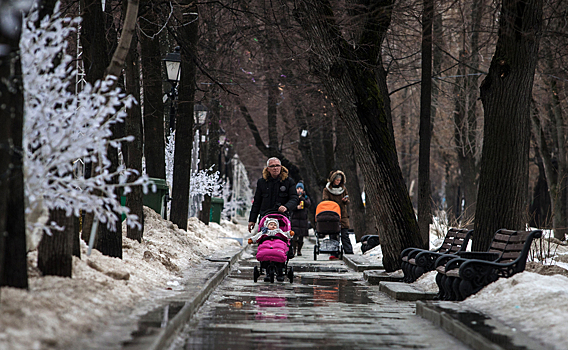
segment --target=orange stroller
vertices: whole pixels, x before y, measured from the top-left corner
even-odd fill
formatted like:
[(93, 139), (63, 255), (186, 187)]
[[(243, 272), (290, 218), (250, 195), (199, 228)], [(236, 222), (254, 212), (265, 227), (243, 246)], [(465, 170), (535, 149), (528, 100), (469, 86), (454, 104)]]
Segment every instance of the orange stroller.
[[(334, 254), (341, 260), (343, 253), (343, 249), (340, 238), (338, 237), (341, 232), (341, 211), (339, 205), (333, 201), (323, 201), (316, 207), (316, 214), (315, 218), (316, 224), (315, 234), (316, 238), (316, 243), (314, 247), (314, 260), (317, 260), (317, 256), (321, 253)], [(326, 235), (336, 235), (338, 239), (325, 238)]]

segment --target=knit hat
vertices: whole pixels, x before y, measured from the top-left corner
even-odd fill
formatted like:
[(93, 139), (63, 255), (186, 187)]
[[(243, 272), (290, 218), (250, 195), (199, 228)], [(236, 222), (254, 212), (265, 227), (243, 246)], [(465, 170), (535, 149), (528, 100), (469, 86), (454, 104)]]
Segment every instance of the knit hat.
[(278, 220), (274, 218), (267, 218), (264, 223), (264, 227), (268, 227), (269, 223), (274, 222), (278, 228), (279, 225)]
[(298, 184), (297, 182), (296, 188), (302, 188), (302, 190), (304, 190), (304, 186), (303, 183), (299, 182)]

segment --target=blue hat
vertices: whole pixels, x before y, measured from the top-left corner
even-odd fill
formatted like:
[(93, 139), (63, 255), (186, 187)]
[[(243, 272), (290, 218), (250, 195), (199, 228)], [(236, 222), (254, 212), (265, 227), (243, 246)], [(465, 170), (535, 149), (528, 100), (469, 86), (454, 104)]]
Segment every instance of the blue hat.
[(303, 183), (299, 182), (298, 184), (297, 182), (296, 188), (302, 188), (302, 190), (304, 190), (304, 186)]

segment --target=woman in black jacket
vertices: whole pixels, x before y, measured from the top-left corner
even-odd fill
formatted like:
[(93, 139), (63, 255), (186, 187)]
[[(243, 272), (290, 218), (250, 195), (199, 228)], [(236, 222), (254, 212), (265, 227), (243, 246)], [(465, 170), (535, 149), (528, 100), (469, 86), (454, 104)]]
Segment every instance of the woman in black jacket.
[(299, 204), (292, 213), (291, 224), (291, 228), (294, 233), (292, 243), (294, 255), (302, 256), (301, 251), (304, 242), (303, 241), (304, 237), (308, 236), (308, 209), (311, 204), (311, 202), (308, 196), (304, 190), (304, 186), (302, 182), (300, 182), (296, 185), (296, 189), (299, 199)]

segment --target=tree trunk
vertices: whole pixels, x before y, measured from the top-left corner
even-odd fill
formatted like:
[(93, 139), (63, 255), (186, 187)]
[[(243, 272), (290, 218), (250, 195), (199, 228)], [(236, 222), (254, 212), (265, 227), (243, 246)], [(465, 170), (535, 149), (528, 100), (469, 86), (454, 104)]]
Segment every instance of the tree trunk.
[(64, 227), (62, 231), (53, 230), (51, 235), (44, 234), (38, 247), (38, 268), (44, 276), (49, 275), (65, 277), (72, 277), (72, 266), (73, 240), (72, 235), (74, 231), (74, 217), (65, 215), (65, 210), (57, 209), (50, 211), (50, 221), (56, 222), (58, 226)]
[(337, 140), (335, 151), (337, 161), (335, 168), (340, 169), (344, 172), (347, 179), (346, 185), (349, 195), (350, 204), (347, 207), (350, 218), (350, 226), (354, 231), (357, 243), (365, 233), (366, 229), (366, 222), (365, 209), (361, 197), (361, 189), (359, 183), (359, 179), (357, 175), (357, 165), (355, 161), (355, 157), (352, 145), (347, 137), (348, 133), (345, 123), (341, 120), (337, 120), (336, 132)]
[[(201, 161), (203, 165), (203, 169), (208, 169), (212, 167), (212, 172), (220, 171), (218, 162), (220, 151), (221, 151), (219, 142), (220, 128), (219, 122), (220, 118), (220, 102), (216, 99), (212, 99), (209, 107), (210, 119), (208, 134), (209, 139), (205, 148), (203, 146), (204, 153)], [(211, 195), (205, 195), (202, 205), (202, 209), (199, 215), (199, 220), (208, 225), (210, 221), (211, 199)]]
[[(319, 171), (315, 163), (314, 159), (312, 137), (305, 113), (304, 112), (302, 106), (297, 99), (293, 99), (294, 107), (294, 115), (299, 134), (299, 143), (298, 148), (301, 155), (301, 161), (299, 164), (303, 176), (296, 180), (303, 179), (306, 191), (312, 196), (317, 192), (321, 193), (321, 190), (317, 187), (318, 182), (317, 180)], [(312, 206), (313, 207), (319, 202), (315, 201)], [(313, 202), (316, 197), (311, 197)], [(305, 129), (306, 133), (302, 133)]]
[(72, 255), (78, 257), (80, 260), (81, 256), (81, 246), (80, 241), (81, 243), (80, 237), (81, 227), (80, 229), (81, 223), (81, 218), (79, 217), (75, 217), (74, 215), (73, 219), (73, 223), (72, 242), (73, 246), (72, 251)]
[(525, 2), (514, 0), (503, 0), (499, 22), (499, 36), (495, 53), (491, 62), (489, 73), (480, 87), (480, 94), (485, 113), (483, 153), (482, 153), (479, 190), (475, 218), (475, 233), (472, 250), (483, 251), (487, 250), (494, 234), (500, 228), (515, 229), (525, 229), (527, 218), (528, 167), (530, 122), (530, 102), (534, 75), (538, 54), (539, 33), (542, 23), (543, 0), (529, 0)]
[(198, 29), (197, 7), (192, 3), (185, 1), (181, 4), (189, 6), (183, 10), (183, 26), (179, 28), (178, 41), (181, 47), (181, 76), (179, 90), (179, 96), (175, 140), (173, 184), (171, 210), (170, 218), (173, 223), (177, 224), (180, 229), (186, 230), (188, 225), (189, 191), (191, 171), (191, 154), (193, 139), (194, 118), (193, 114), (196, 74), (196, 66), (193, 60), (193, 55), (197, 41)]
[(530, 219), (529, 224), (531, 227), (544, 228), (553, 228), (551, 219), (552, 215), (551, 208), (551, 200), (542, 159), (538, 154), (541, 151), (535, 146), (537, 155), (535, 156), (539, 172), (538, 178), (533, 190), (532, 201), (529, 210)]
[[(125, 161), (127, 168), (133, 169), (142, 175), (142, 137), (141, 133), (142, 127), (141, 104), (140, 99), (140, 72), (137, 40), (137, 36), (134, 35), (131, 45), (130, 51), (126, 59), (125, 74), (126, 93), (134, 96), (138, 103), (133, 105), (127, 112), (128, 114), (125, 121), (126, 135), (135, 137), (133, 141), (126, 144), (126, 157)], [(141, 224), (141, 228), (127, 226), (127, 237), (141, 242), (143, 237), (144, 227), (143, 198), (143, 194), (141, 186), (132, 186), (130, 193), (126, 194), (126, 206), (130, 209), (131, 213), (138, 216), (138, 222)], [(145, 107), (147, 101), (144, 99)]]
[[(549, 192), (552, 221), (552, 225), (554, 229), (554, 237), (560, 240), (565, 240), (566, 226), (562, 225), (563, 212), (562, 209), (563, 205), (561, 201), (562, 197), (562, 183), (566, 181), (561, 178), (565, 176), (564, 168), (558, 163), (561, 163), (560, 159), (565, 155), (565, 151), (555, 151), (559, 146), (562, 147), (564, 143), (564, 138), (552, 137), (553, 143), (550, 150), (546, 139), (546, 135), (539, 117), (535, 103), (533, 100), (532, 105), (531, 119), (533, 132), (536, 142), (538, 150), (542, 158), (543, 166), (546, 177)], [(553, 125), (551, 133), (554, 135), (555, 126), (563, 122), (555, 119)]]
[(157, 17), (152, 5), (153, 1), (147, 0), (142, 1), (142, 8), (148, 8), (144, 15), (147, 20), (139, 21), (141, 32), (140, 39), (142, 66), (144, 102), (144, 148), (146, 171), (149, 177), (166, 179), (165, 166), (164, 114), (164, 106), (162, 98), (163, 94), (162, 87), (162, 66), (160, 46), (156, 25)]
[[(83, 52), (81, 56), (85, 70), (85, 80), (92, 85), (98, 80), (103, 79), (105, 71), (110, 62), (108, 46), (106, 35), (110, 21), (107, 21), (107, 15), (103, 12), (102, 7), (101, 0), (81, 0), (80, 5), (82, 12), (81, 33), (80, 38)], [(82, 239), (88, 243), (94, 216), (92, 213), (85, 213), (82, 225)], [(97, 166), (88, 160), (86, 167), (87, 177), (91, 176), (91, 174)]]
[(105, 75), (110, 75), (118, 78), (120, 76), (123, 69), (126, 58), (130, 50), (131, 42), (135, 32), (135, 28), (138, 17), (139, 0), (124, 0), (123, 3), (127, 1), (127, 6), (121, 35), (120, 36), (120, 40), (116, 49), (113, 54), (111, 61), (105, 72)]
[(420, 140), (419, 155), (418, 188), (418, 221), (420, 232), (423, 242), (429, 242), (429, 226), (432, 221), (431, 206), (430, 165), (430, 151), (432, 127), (431, 119), (432, 77), (432, 25), (434, 9), (434, 4), (433, 0), (423, 0), (422, 33), (422, 45), (421, 49), (422, 57), (422, 67), (420, 110), (420, 125), (419, 136)]
[[(382, 67), (381, 46), (388, 27), (393, 4), (387, 1), (369, 6), (365, 23), (360, 28), (364, 28), (359, 45), (354, 50), (351, 44), (342, 39), (329, 2), (320, 0), (307, 0), (298, 2), (295, 14), (311, 44), (313, 70), (322, 83), (348, 127), (350, 140), (354, 146), (356, 159), (364, 175), (369, 199), (375, 203), (377, 221), (380, 226), (383, 254), (383, 264), (386, 271), (393, 271), (400, 268), (400, 252), (406, 247), (426, 247), (420, 236), (417, 222), (398, 162), (390, 109), (390, 101), (386, 84), (386, 73)], [(368, 67), (372, 61), (375, 67)]]
[[(108, 228), (106, 224), (99, 224), (95, 239), (95, 248), (101, 252), (104, 255), (112, 257), (116, 257), (122, 259), (122, 227), (120, 214), (114, 212), (113, 214), (116, 216), (117, 222), (115, 229)], [(115, 172), (119, 165), (118, 152), (114, 147), (108, 147), (107, 152), (107, 157), (111, 164), (109, 171), (111, 172)], [(118, 138), (122, 136), (123, 132), (120, 124), (114, 124), (111, 129), (114, 136)], [(120, 198), (122, 190), (116, 189), (114, 194), (119, 198)], [(118, 183), (118, 179), (112, 179), (112, 183)]]
[(465, 103), (466, 123), (461, 131), (463, 135), (464, 141), (462, 151), (459, 156), (460, 160), (460, 167), (462, 178), (462, 185), (465, 201), (464, 211), (462, 215), (462, 220), (464, 227), (473, 228), (473, 218), (476, 210), (478, 187), (477, 189), (479, 172), (478, 161), (476, 157), (478, 148), (477, 142), (478, 126), (478, 90), (480, 51), (479, 37), (481, 32), (484, 5), (482, 0), (473, 0), (471, 9), (472, 17), (471, 32), (469, 50), (471, 53), (467, 67), (463, 70), (468, 73), (465, 79)]
[[(6, 52), (0, 56), (0, 99), (5, 104), (5, 108), (0, 108), (0, 145), (7, 145), (13, 143), (13, 147), (0, 147), (0, 285), (28, 289), (28, 283), (24, 211), (24, 197), (22, 165), (23, 96), (21, 64), (19, 53), (20, 32), (10, 36), (0, 30), (0, 46), (6, 47)], [(21, 23), (21, 17), (15, 15), (15, 20)]]

